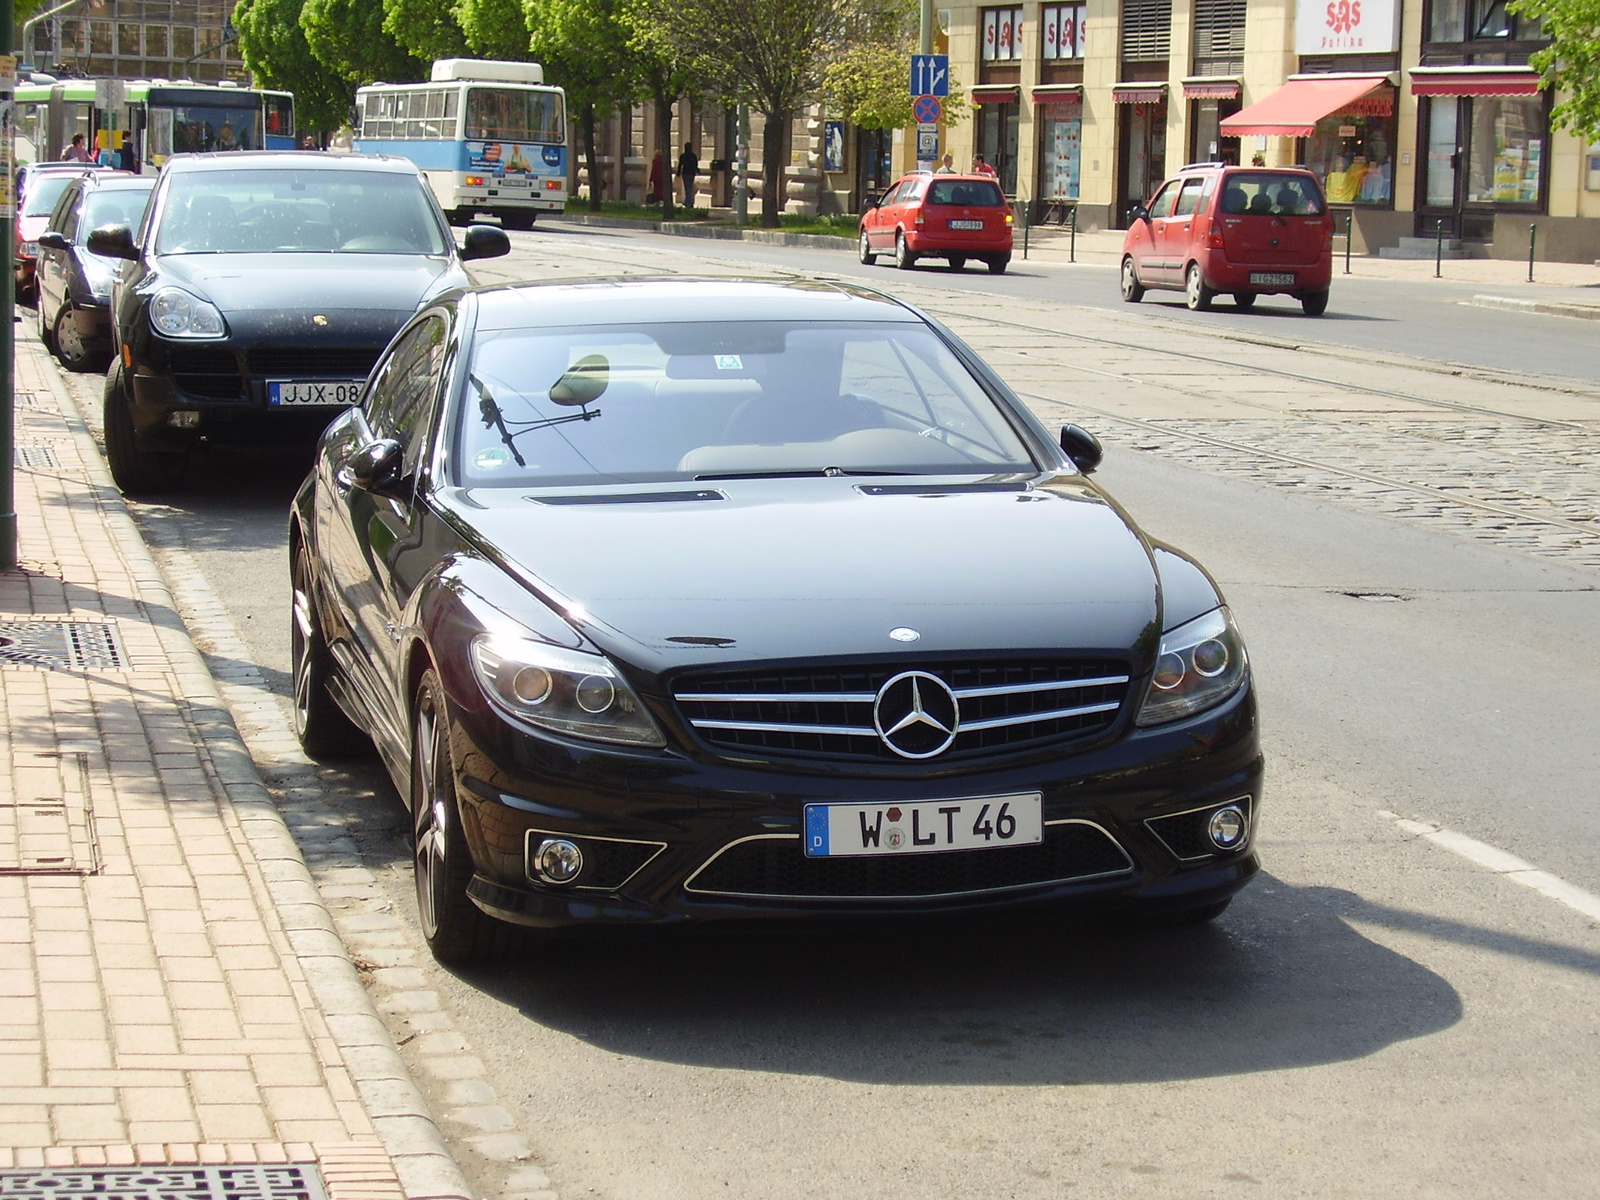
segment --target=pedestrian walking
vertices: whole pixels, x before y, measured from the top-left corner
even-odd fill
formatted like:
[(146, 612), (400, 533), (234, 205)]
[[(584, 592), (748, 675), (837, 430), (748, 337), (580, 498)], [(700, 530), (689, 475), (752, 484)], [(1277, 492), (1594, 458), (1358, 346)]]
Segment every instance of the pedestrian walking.
[(648, 177), (648, 192), (645, 203), (650, 204), (660, 203), (664, 196), (664, 164), (662, 152), (657, 151), (653, 158)]
[(81, 133), (75, 133), (71, 138), (69, 146), (61, 152), (61, 161), (92, 163), (96, 160), (88, 151), (85, 146), (85, 136)]
[(953, 153), (947, 151), (944, 155), (940, 166), (937, 168), (935, 173), (957, 173), (953, 163)]
[(692, 143), (686, 142), (677, 163), (677, 173), (682, 183), (684, 195), (684, 207), (693, 208), (695, 190), (695, 182), (699, 168), (699, 160), (693, 149)]
[(986, 175), (993, 177), (997, 175), (995, 168), (987, 162), (982, 154), (975, 154), (973, 158), (972, 167), (972, 173)]

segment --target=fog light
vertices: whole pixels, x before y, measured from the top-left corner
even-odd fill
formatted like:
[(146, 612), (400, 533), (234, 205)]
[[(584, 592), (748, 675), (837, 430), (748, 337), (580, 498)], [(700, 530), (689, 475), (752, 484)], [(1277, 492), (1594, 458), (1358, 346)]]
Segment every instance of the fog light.
[(560, 885), (569, 883), (579, 875), (583, 868), (583, 855), (578, 846), (567, 839), (552, 838), (541, 841), (534, 854), (534, 870), (539, 879), (547, 884)]
[(201, 422), (201, 412), (192, 410), (181, 410), (168, 413), (167, 422), (171, 427), (183, 429), (197, 428)]
[(1242, 810), (1235, 806), (1228, 806), (1215, 811), (1209, 820), (1207, 830), (1209, 838), (1219, 850), (1230, 850), (1236, 848), (1244, 841), (1247, 831), (1247, 819)]

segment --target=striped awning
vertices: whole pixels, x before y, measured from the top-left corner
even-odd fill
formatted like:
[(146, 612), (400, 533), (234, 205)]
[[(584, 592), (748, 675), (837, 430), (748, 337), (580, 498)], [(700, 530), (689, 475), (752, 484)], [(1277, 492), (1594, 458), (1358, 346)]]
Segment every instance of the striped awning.
[(1052, 85), (1037, 85), (1030, 90), (1030, 98), (1035, 105), (1081, 105), (1083, 91), (1082, 84), (1054, 84)]
[(1321, 118), (1345, 109), (1378, 88), (1389, 88), (1387, 75), (1331, 75), (1325, 78), (1303, 76), (1290, 79), (1283, 87), (1221, 122), (1220, 131), (1223, 136), (1270, 136), (1309, 137)]
[(1113, 86), (1113, 102), (1119, 104), (1161, 103), (1166, 98), (1166, 85), (1162, 83), (1120, 83)]
[(1528, 68), (1473, 66), (1452, 66), (1448, 67), (1415, 67), (1410, 70), (1412, 94), (1422, 96), (1448, 96), (1537, 95), (1540, 89), (1541, 77), (1538, 72)]
[(975, 85), (970, 90), (970, 100), (977, 105), (1016, 103), (1020, 97), (1020, 87), (1016, 85)]
[(1182, 80), (1183, 94), (1186, 99), (1230, 99), (1239, 96), (1242, 82), (1237, 78), (1203, 77)]

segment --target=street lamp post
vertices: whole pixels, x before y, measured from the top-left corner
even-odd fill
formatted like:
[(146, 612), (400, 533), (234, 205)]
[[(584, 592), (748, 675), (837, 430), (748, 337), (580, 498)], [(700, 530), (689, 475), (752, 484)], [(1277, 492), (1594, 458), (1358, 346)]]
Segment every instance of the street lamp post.
[(14, 32), (14, 0), (0, 0), (0, 46), (7, 52), (0, 62), (0, 269), (0, 350), (0, 570), (12, 570), (17, 564), (17, 523), (14, 494), (14, 378), (15, 362), (14, 321), (14, 226), (13, 111), (16, 57), (12, 54)]

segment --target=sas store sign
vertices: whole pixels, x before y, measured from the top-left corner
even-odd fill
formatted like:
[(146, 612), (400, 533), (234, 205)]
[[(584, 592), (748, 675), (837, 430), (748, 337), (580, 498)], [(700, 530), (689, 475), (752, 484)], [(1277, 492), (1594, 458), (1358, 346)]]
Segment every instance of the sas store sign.
[(1296, 54), (1303, 55), (1395, 53), (1399, 47), (1400, 0), (1296, 0)]

